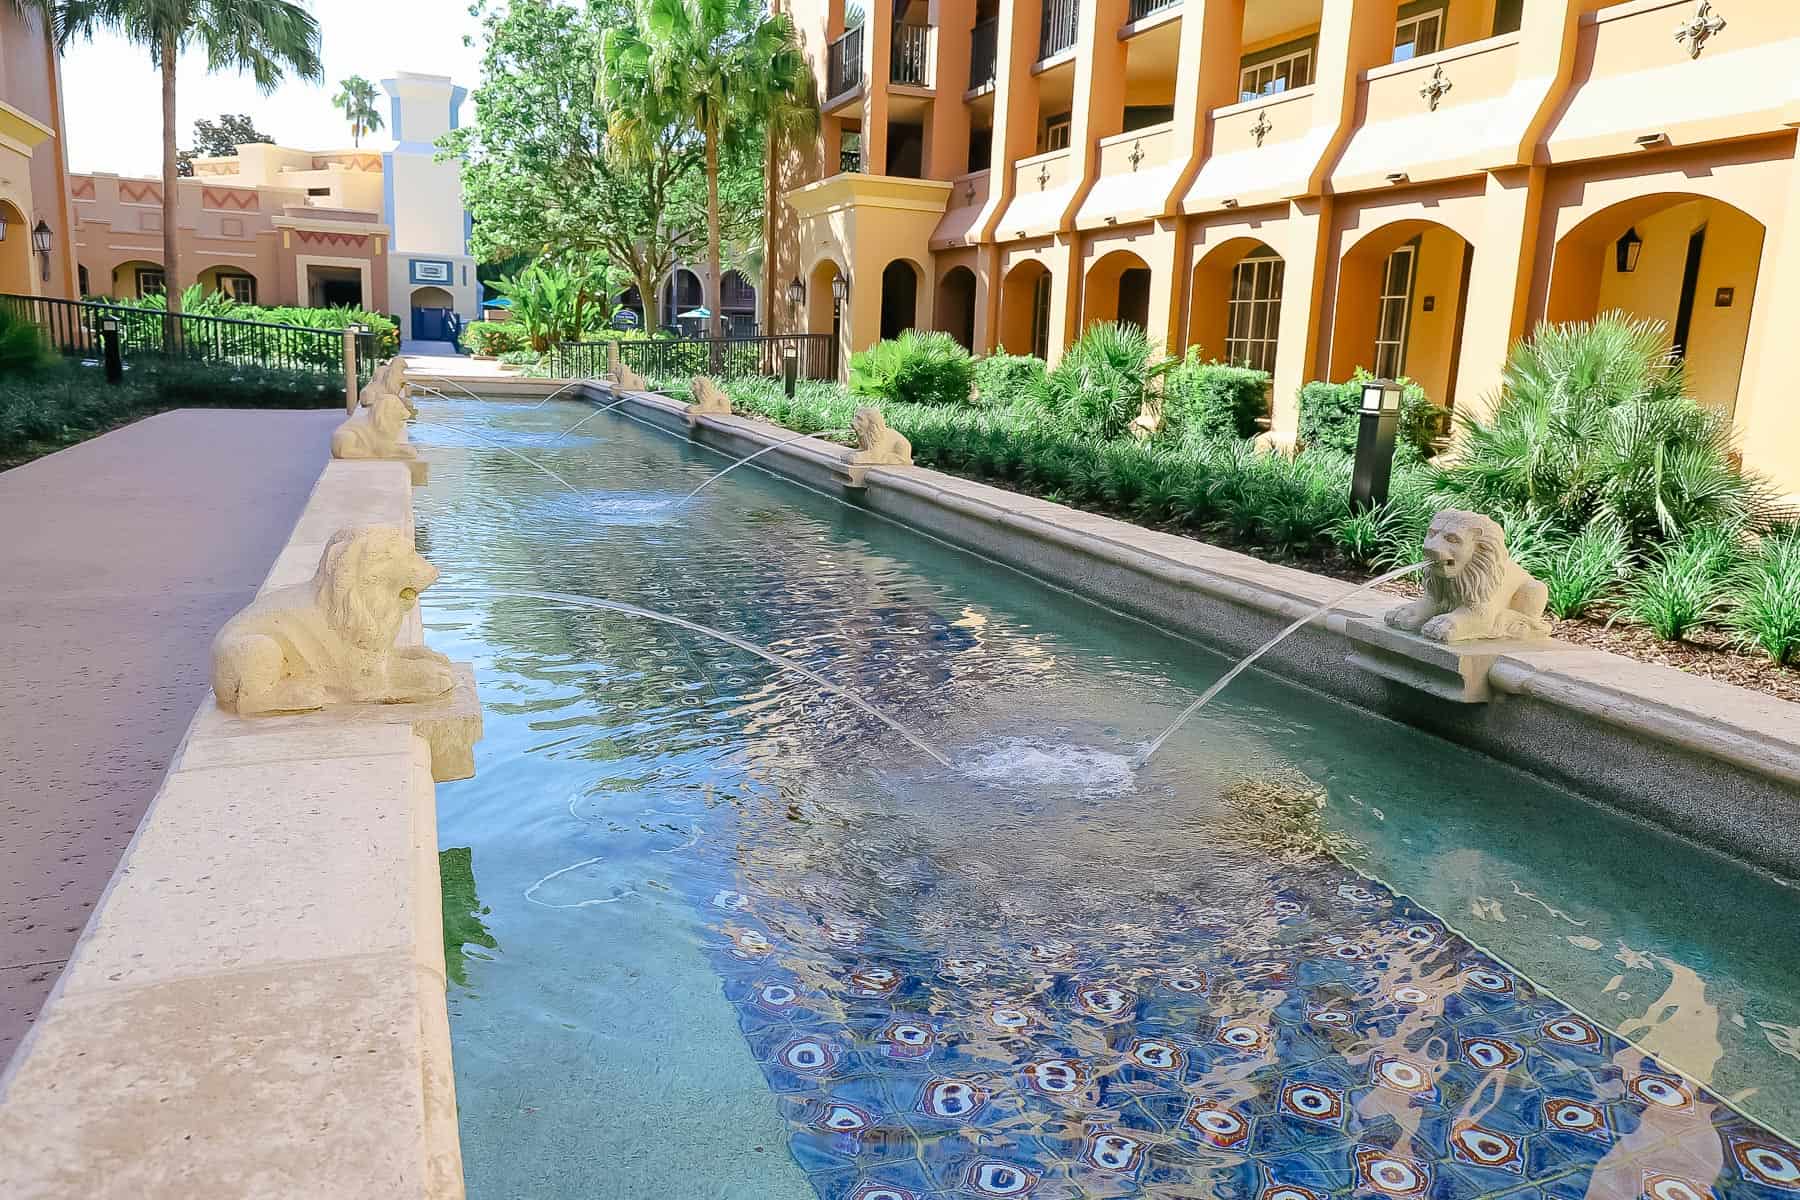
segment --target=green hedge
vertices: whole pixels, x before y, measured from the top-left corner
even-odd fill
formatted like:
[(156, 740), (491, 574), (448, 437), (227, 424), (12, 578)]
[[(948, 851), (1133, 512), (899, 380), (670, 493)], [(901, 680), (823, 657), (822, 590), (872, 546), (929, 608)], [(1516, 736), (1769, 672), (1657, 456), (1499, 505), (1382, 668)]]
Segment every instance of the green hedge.
[[(1316, 381), (1305, 384), (1299, 394), (1298, 444), (1304, 447), (1330, 449), (1353, 454), (1357, 440), (1362, 384), (1375, 377), (1359, 367), (1350, 380), (1338, 383)], [(1403, 460), (1428, 457), (1434, 452), (1434, 442), (1443, 428), (1445, 410), (1430, 401), (1416, 382), (1402, 377), (1403, 394), (1399, 428), (1396, 438), (1397, 456)]]
[(1047, 367), (1044, 361), (1032, 355), (1010, 355), (1002, 349), (975, 361), (974, 372), (976, 394), (979, 403), (991, 406), (1008, 405), (1024, 401), (1039, 402), (1044, 395)]
[(947, 333), (908, 329), (894, 339), (884, 340), (851, 357), (850, 387), (853, 394), (874, 399), (907, 403), (968, 404), (973, 376), (973, 362), (968, 352)]
[(1176, 437), (1229, 437), (1250, 438), (1257, 434), (1259, 420), (1268, 414), (1270, 374), (1250, 368), (1203, 360), (1196, 347), (1164, 377), (1162, 408), (1165, 428)]
[(497, 356), (510, 352), (529, 349), (529, 339), (523, 326), (511, 321), (484, 321), (473, 321), (463, 327), (461, 342), (463, 348), (476, 355)]

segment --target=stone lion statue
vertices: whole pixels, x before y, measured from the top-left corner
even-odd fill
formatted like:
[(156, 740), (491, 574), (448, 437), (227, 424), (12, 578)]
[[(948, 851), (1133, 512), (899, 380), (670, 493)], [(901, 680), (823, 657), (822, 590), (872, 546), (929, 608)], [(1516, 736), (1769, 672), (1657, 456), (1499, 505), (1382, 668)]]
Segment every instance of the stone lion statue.
[(726, 392), (707, 375), (695, 375), (691, 382), (691, 401), (686, 410), (690, 418), (701, 414), (720, 415), (730, 415), (732, 411), (731, 401)]
[(411, 384), (406, 380), (404, 360), (396, 356), (390, 359), (373, 375), (369, 384), (361, 391), (362, 406), (372, 406), (375, 394), (382, 391), (389, 392), (399, 398), (406, 410), (409, 419), (417, 418), (418, 412), (417, 407), (411, 397)]
[(370, 397), (369, 407), (357, 411), (334, 430), (330, 443), (332, 457), (338, 459), (361, 459), (400, 460), (416, 458), (416, 451), (408, 444), (405, 431), (408, 409), (406, 402), (392, 391), (376, 390)]
[(1386, 613), (1386, 624), (1442, 642), (1547, 635), (1549, 624), (1544, 615), (1548, 597), (1547, 587), (1527, 573), (1507, 553), (1503, 528), (1494, 520), (1478, 513), (1446, 508), (1433, 516), (1424, 544), (1423, 597)]
[(857, 439), (858, 449), (851, 457), (851, 463), (858, 465), (912, 465), (912, 454), (909, 440), (888, 426), (880, 410), (872, 406), (858, 407), (853, 417), (852, 428)]
[(261, 595), (226, 623), (213, 641), (211, 681), (219, 706), (243, 715), (306, 711), (334, 703), (367, 702), (398, 703), (430, 699), (450, 692), (456, 680), (447, 657), (422, 647), (395, 648), (394, 639), (406, 614), (437, 577), (437, 570), (417, 553), (407, 532), (393, 525), (342, 528), (328, 541), (312, 580)]

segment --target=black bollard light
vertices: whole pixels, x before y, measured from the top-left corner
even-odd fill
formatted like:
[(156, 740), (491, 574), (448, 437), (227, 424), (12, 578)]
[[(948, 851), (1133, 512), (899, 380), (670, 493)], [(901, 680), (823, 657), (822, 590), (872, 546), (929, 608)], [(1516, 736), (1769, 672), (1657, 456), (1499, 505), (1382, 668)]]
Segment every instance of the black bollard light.
[(1377, 379), (1363, 384), (1358, 435), (1353, 470), (1350, 504), (1352, 511), (1364, 511), (1384, 503), (1388, 496), (1395, 442), (1398, 427), (1403, 389), (1398, 382)]
[(107, 382), (115, 385), (121, 383), (123, 375), (118, 321), (116, 317), (107, 316), (100, 319), (99, 326), (103, 347), (105, 375)]
[(783, 355), (783, 375), (786, 398), (793, 399), (796, 394), (799, 369), (799, 355), (797, 346), (789, 345), (784, 348)]

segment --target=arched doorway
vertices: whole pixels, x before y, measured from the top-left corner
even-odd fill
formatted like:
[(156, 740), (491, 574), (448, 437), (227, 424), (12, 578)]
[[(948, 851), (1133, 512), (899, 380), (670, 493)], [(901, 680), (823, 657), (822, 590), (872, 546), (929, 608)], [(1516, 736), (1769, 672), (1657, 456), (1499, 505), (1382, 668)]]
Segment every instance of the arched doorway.
[[(698, 275), (690, 269), (677, 268), (670, 276), (664, 290), (660, 324), (665, 327), (677, 327), (684, 326), (679, 314), (702, 309), (705, 303), (703, 286)], [(685, 326), (697, 326), (703, 332), (705, 324), (703, 320), (692, 318), (686, 322)]]
[(31, 227), (17, 207), (7, 202), (0, 202), (0, 217), (4, 218), (9, 236), (0, 242), (0, 293), (27, 295), (34, 293), (34, 280), (31, 258)]
[(420, 286), (413, 291), (409, 300), (412, 339), (431, 341), (454, 341), (457, 333), (454, 309), (454, 298), (448, 290), (435, 286)]
[(1371, 231), (1345, 251), (1340, 262), (1332, 325), (1329, 379), (1348, 379), (1359, 366), (1385, 378), (1409, 378), (1417, 383), (1431, 401), (1448, 408), (1456, 389), (1473, 248), (1459, 233), (1440, 223), (1414, 219), (1394, 222)]
[(909, 259), (895, 259), (883, 269), (881, 280), (880, 336), (884, 340), (896, 337), (902, 332), (915, 326), (920, 271)]
[[(153, 261), (134, 259), (117, 264), (111, 274), (109, 296), (119, 299), (131, 299), (153, 294), (161, 294), (164, 290), (165, 273), (161, 264)], [(0, 249), (4, 249), (7, 243), (0, 243)]]
[(973, 350), (977, 282), (973, 271), (963, 266), (956, 266), (945, 272), (939, 281), (935, 306), (935, 328), (952, 336), (966, 349)]
[(1545, 319), (1552, 321), (1584, 320), (1614, 310), (1663, 323), (1684, 363), (1688, 390), (1697, 400), (1729, 416), (1734, 414), (1765, 235), (1762, 223), (1724, 201), (1685, 193), (1665, 193), (1621, 202), (1592, 215), (1564, 235), (1555, 248)]
[(257, 304), (257, 279), (243, 268), (235, 265), (222, 264), (207, 267), (196, 274), (196, 281), (205, 294), (219, 293), (243, 304)]
[(1103, 255), (1088, 270), (1083, 290), (1083, 328), (1105, 321), (1134, 324), (1141, 329), (1149, 329), (1150, 267), (1140, 256), (1128, 250), (1116, 250)]
[(1285, 262), (1271, 247), (1255, 238), (1244, 237), (1228, 240), (1207, 253), (1193, 268), (1186, 344), (1209, 358), (1251, 367), (1273, 374), (1279, 342), (1280, 313), (1285, 284)]
[[(806, 328), (810, 334), (832, 334), (831, 352), (834, 356), (836, 374), (841, 376), (848, 361), (847, 324), (844, 319), (846, 306), (849, 302), (848, 281), (835, 261), (827, 258), (816, 263), (808, 274), (805, 290)], [(846, 296), (841, 306), (834, 295), (833, 285), (839, 279), (845, 280)], [(823, 363), (810, 377), (826, 377), (828, 370)]]
[(999, 346), (1014, 354), (1031, 354), (1047, 359), (1049, 347), (1052, 275), (1043, 264), (1033, 259), (1017, 263), (1006, 275), (1002, 284)]
[(724, 322), (724, 331), (729, 334), (747, 335), (756, 333), (757, 292), (755, 288), (741, 272), (734, 269), (725, 272), (722, 278), (720, 294), (720, 307)]

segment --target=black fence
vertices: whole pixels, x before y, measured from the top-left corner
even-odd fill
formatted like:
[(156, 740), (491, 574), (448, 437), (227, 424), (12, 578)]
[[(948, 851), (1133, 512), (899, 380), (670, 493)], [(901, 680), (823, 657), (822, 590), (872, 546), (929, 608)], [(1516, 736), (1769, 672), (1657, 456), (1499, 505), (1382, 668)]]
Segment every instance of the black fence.
[[(662, 380), (683, 380), (702, 373), (721, 380), (758, 376), (780, 377), (789, 352), (797, 355), (799, 378), (822, 380), (838, 378), (837, 339), (833, 334), (784, 334), (716, 338), (617, 340), (622, 364), (653, 383)], [(596, 379), (608, 370), (608, 340), (560, 344), (553, 350), (552, 369), (559, 378)]]
[(1039, 58), (1047, 58), (1075, 44), (1079, 19), (1079, 0), (1043, 0)]
[(1130, 0), (1128, 12), (1128, 20), (1134, 22), (1140, 20), (1154, 13), (1172, 7), (1181, 0)]
[(969, 87), (973, 89), (982, 87), (995, 81), (997, 64), (997, 18), (990, 18), (975, 24), (972, 34)]
[[(152, 356), (231, 365), (310, 370), (341, 376), (343, 368), (343, 332), (337, 329), (318, 329), (224, 317), (171, 313), (125, 305), (0, 293), (0, 306), (17, 318), (39, 325), (53, 351), (68, 357), (99, 359), (104, 355), (103, 321), (116, 320), (122, 357)], [(373, 333), (358, 335), (358, 375), (366, 380), (376, 359), (376, 337)]]
[(890, 52), (890, 79), (893, 83), (921, 87), (931, 87), (929, 66), (931, 27), (901, 23), (894, 26)]
[(863, 76), (862, 52), (863, 42), (863, 27), (858, 25), (828, 45), (828, 98), (843, 94), (861, 85)]

